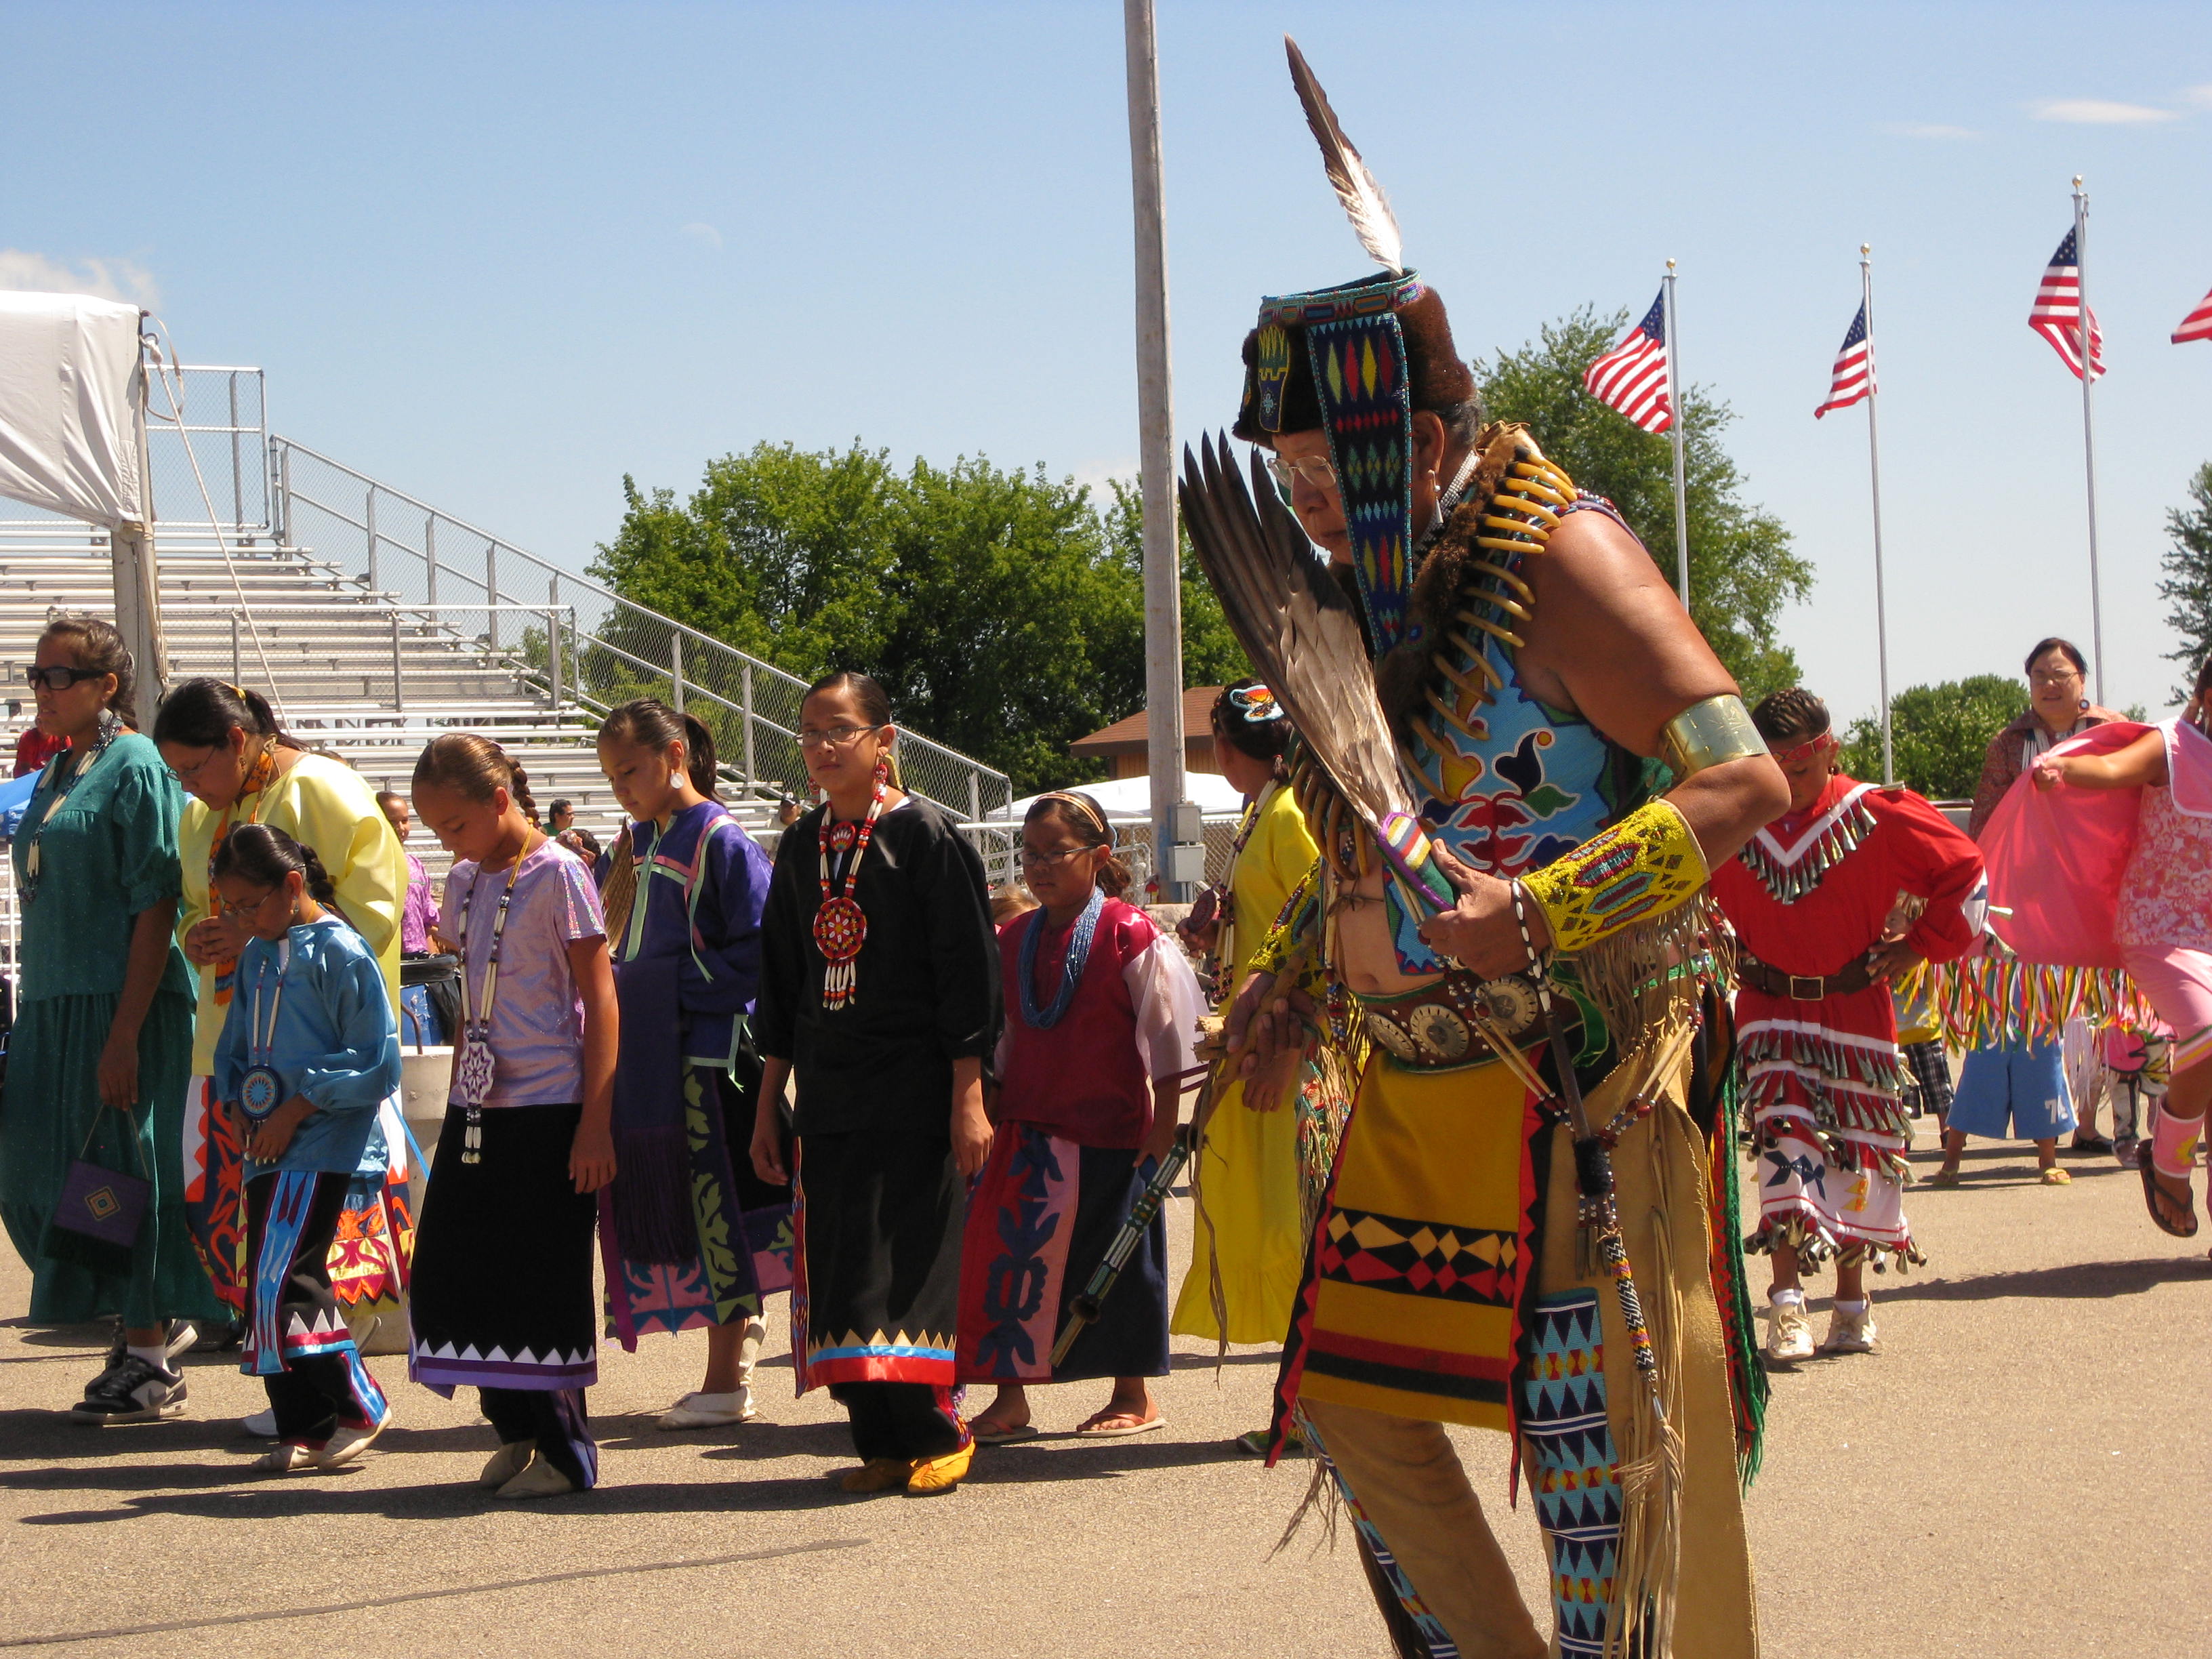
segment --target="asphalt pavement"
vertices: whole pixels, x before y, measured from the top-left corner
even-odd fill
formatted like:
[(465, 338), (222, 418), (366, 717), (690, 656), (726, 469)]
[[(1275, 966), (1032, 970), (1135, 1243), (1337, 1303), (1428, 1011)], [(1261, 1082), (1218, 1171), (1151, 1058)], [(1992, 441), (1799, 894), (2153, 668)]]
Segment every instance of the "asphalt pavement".
[[(88, 1430), (62, 1417), (95, 1366), (103, 1334), (0, 1323), (0, 1644), (75, 1655), (252, 1656), (340, 1651), (468, 1656), (774, 1654), (822, 1659), (1388, 1655), (1348, 1540), (1331, 1551), (1315, 1526), (1276, 1551), (1311, 1472), (1304, 1461), (1267, 1471), (1228, 1443), (1265, 1419), (1273, 1354), (1238, 1349), (1216, 1373), (1210, 1346), (1178, 1340), (1162, 1432), (1095, 1443), (1066, 1433), (1105, 1398), (1103, 1383), (1037, 1391), (1041, 1440), (983, 1450), (965, 1487), (935, 1499), (847, 1498), (825, 1478), (851, 1462), (838, 1411), (822, 1393), (794, 1400), (781, 1296), (758, 1383), (764, 1420), (735, 1430), (664, 1434), (653, 1415), (697, 1382), (703, 1339), (649, 1338), (635, 1356), (606, 1344), (592, 1406), (604, 1446), (600, 1489), (526, 1506), (498, 1503), (473, 1484), (494, 1441), (472, 1407), (407, 1384), (402, 1357), (371, 1360), (400, 1419), (358, 1468), (274, 1479), (253, 1475), (237, 1419), (263, 1402), (231, 1355), (191, 1355), (190, 1415), (155, 1425)], [(2038, 1185), (2030, 1149), (1977, 1146), (1959, 1189), (1916, 1188), (1907, 1204), (1929, 1266), (1874, 1279), (1881, 1352), (1814, 1361), (1777, 1379), (1764, 1470), (1748, 1501), (1769, 1656), (2212, 1655), (2212, 1228), (2194, 1245), (2158, 1234), (2145, 1217), (2136, 1176), (2109, 1160), (2069, 1159), (2072, 1187)], [(1502, 1437), (1460, 1436), (1474, 1478), (1532, 1603), (1547, 1594), (1539, 1536), (1527, 1504), (1509, 1510)], [(27, 1306), (28, 1273), (11, 1257), (0, 1265), (0, 1310)], [(1170, 1206), (1176, 1271), (1188, 1255), (1188, 1204)], [(1814, 1284), (1816, 1335), (1826, 1328), (1826, 1284)]]

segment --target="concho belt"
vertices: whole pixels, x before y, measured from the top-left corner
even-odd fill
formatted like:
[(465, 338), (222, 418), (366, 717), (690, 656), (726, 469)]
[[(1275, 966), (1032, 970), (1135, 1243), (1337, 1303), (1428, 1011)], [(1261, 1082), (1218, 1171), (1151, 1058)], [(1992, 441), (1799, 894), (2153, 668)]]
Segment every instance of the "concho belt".
[(1540, 1020), (1540, 1006), (1534, 983), (1523, 974), (1485, 981), (1462, 972), (1454, 972), (1413, 989), (1390, 996), (1363, 996), (1359, 999), (1367, 1034), (1399, 1066), (1420, 1071), (1458, 1070), (1494, 1062), (1497, 1057), (1475, 1024), (1478, 1017), (1516, 1043), (1527, 1037)]

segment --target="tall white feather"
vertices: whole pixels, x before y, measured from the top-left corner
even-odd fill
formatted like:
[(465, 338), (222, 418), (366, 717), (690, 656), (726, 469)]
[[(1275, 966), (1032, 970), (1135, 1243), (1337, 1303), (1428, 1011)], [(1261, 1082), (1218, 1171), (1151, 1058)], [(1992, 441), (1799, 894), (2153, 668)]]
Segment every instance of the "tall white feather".
[(1328, 176), (1363, 246), (1376, 263), (1396, 275), (1404, 272), (1401, 234), (1383, 191), (1341, 128), (1326, 95), (1292, 37), (1285, 36), (1291, 75), (1321, 150)]

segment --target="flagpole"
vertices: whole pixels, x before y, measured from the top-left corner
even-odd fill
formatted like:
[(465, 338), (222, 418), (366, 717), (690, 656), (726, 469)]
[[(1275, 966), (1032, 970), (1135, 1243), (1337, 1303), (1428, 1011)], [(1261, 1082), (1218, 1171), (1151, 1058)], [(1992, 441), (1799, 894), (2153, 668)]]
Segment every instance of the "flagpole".
[(2086, 230), (2087, 198), (2081, 174), (2073, 177), (2075, 217), (2079, 343), (2083, 416), (2092, 617), (2093, 654), (2096, 702), (2106, 704), (2105, 662), (2101, 635), (2101, 600), (2099, 562), (2092, 390), (2093, 382), (2091, 316), (2086, 282)]
[(1678, 593), (1686, 611), (1690, 608), (1689, 561), (1685, 483), (1685, 412), (1681, 398), (1679, 368), (1679, 340), (1675, 301), (1675, 261), (1669, 258), (1664, 281), (1670, 422), (1673, 451), (1674, 489), (1677, 538)]
[(1883, 780), (1886, 786), (1894, 784), (1891, 699), (1887, 671), (1886, 604), (1880, 484), (1878, 428), (1876, 405), (1878, 394), (1870, 263), (1870, 245), (1862, 245), (1863, 304), (1865, 319), (1865, 345), (1868, 380), (1867, 410), (1869, 429), (1877, 623), (1879, 687), (1881, 696)]

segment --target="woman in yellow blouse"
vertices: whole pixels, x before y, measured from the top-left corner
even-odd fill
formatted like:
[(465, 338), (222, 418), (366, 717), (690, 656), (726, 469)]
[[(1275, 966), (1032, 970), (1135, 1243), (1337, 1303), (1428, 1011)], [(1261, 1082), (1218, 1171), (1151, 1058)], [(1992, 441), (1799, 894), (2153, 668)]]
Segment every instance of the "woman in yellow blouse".
[[(230, 1004), (232, 969), (250, 932), (240, 917), (225, 915), (210, 884), (214, 848), (234, 824), (252, 821), (277, 828), (314, 850), (334, 882), (339, 910), (376, 955), (397, 1009), (401, 918), (409, 874), (404, 852), (368, 782), (340, 761), (309, 752), (281, 728), (261, 695), (211, 678), (179, 684), (162, 702), (152, 733), (164, 761), (188, 793), (178, 835), (183, 880), (178, 937), (198, 982), (194, 1042), (185, 1112), (185, 1194), (194, 1243), (219, 1296), (234, 1310), (243, 1307), (241, 1165), (236, 1127), (212, 1106), (210, 1085), (215, 1048)], [(332, 1275), (342, 1304), (398, 1304), (398, 1273), (391, 1249), (407, 1242), (364, 1239), (349, 1247), (355, 1257)]]
[[(1242, 1081), (1224, 1089), (1210, 1121), (1194, 1172), (1201, 1204), (1194, 1238), (1194, 1257), (1170, 1322), (1174, 1333), (1214, 1340), (1224, 1334), (1212, 1303), (1217, 1264), (1228, 1340), (1241, 1344), (1279, 1344), (1288, 1329), (1305, 1249), (1300, 1125), (1306, 1110), (1297, 1101), (1264, 1110), (1247, 1108)], [(1232, 1000), (1292, 888), (1310, 872), (1319, 854), (1284, 779), (1281, 758), (1291, 730), (1267, 686), (1249, 682), (1226, 689), (1212, 712), (1213, 742), (1219, 770), (1247, 799), (1224, 901), (1215, 921), (1185, 936), (1220, 962), (1222, 1004)]]

